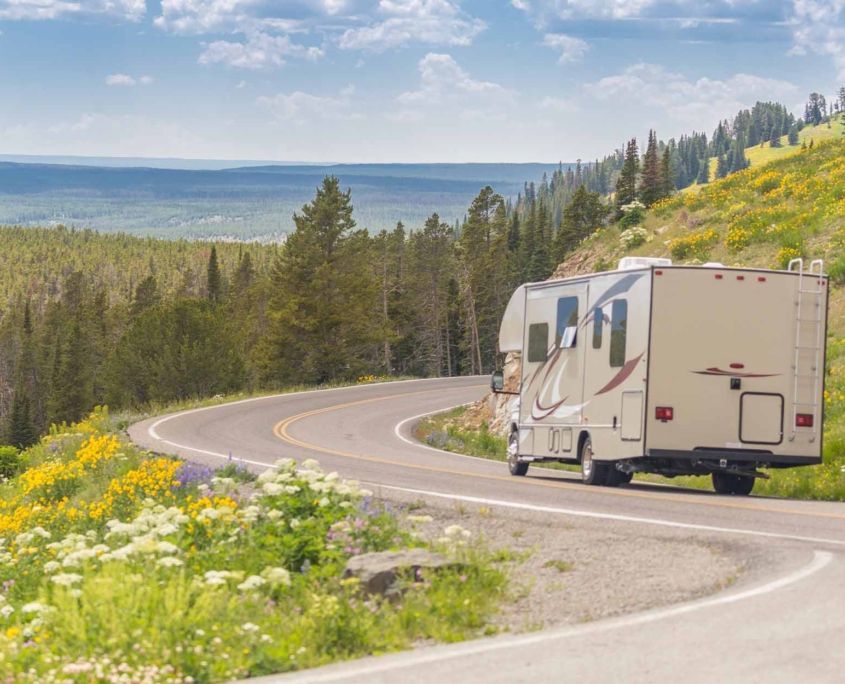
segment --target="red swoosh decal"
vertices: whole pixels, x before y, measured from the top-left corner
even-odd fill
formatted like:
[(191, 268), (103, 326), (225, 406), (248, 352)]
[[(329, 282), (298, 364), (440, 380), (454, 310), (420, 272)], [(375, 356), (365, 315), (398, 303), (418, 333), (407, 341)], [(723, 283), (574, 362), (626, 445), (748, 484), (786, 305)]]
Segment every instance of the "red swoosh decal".
[(641, 353), (640, 355), (626, 362), (625, 364), (611, 381), (600, 390), (596, 392), (596, 396), (610, 391), (618, 386), (628, 378), (635, 369), (637, 364), (645, 353)]
[(700, 371), (690, 371), (696, 374), (716, 376), (724, 376), (742, 378), (755, 378), (776, 377), (782, 374), (765, 374), (745, 373), (741, 373), (734, 371), (727, 371), (715, 367)]

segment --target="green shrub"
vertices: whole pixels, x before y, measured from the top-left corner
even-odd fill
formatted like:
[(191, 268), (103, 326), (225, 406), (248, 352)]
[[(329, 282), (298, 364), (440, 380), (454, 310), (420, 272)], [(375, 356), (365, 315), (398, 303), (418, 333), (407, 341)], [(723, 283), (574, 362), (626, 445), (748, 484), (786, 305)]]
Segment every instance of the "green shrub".
[(19, 472), (22, 462), (21, 454), (18, 448), (14, 446), (0, 446), (0, 478), (9, 479), (13, 477)]

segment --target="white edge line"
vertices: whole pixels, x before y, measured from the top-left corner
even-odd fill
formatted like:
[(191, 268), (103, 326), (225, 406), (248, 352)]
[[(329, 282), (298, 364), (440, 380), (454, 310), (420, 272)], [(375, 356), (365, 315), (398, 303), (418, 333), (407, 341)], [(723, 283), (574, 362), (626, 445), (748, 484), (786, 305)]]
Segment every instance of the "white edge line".
[(451, 457), (456, 457), (489, 463), (495, 463), (501, 465), (501, 461), (449, 451), (428, 445), (412, 437), (409, 437), (402, 434), (402, 428), (407, 424), (420, 419), (430, 416), (451, 411), (464, 406), (469, 406), (477, 402), (465, 402), (459, 404), (423, 413), (404, 419), (395, 425), (394, 429), (394, 433), (396, 437), (407, 444), (417, 448), (421, 448)]
[(445, 493), (366, 482), (368, 486), (414, 494), (505, 508), (527, 510), (536, 512), (553, 513), (578, 517), (617, 521), (710, 532), (735, 534), (839, 546), (845, 546), (845, 541), (759, 531), (740, 528), (731, 528), (665, 520), (657, 518), (650, 518), (537, 505), (533, 504)]
[(476, 655), (505, 648), (517, 648), (575, 636), (589, 635), (621, 628), (628, 628), (682, 615), (700, 610), (755, 598), (782, 589), (799, 582), (822, 570), (830, 564), (834, 556), (831, 552), (815, 550), (811, 563), (789, 574), (764, 584), (742, 591), (694, 601), (671, 607), (605, 620), (588, 625), (569, 626), (527, 635), (479, 640), (454, 646), (434, 647), (430, 651), (407, 652), (386, 657), (388, 662), (372, 662), (357, 666), (353, 665), (320, 674), (300, 673), (296, 675), (261, 680), (267, 684), (272, 681), (289, 681), (328, 682), (354, 678), (408, 668), (463, 657)]
[[(374, 482), (365, 482), (366, 486), (431, 497), (499, 507), (565, 515), (577, 517), (608, 520), (681, 529), (686, 529), (725, 534), (731, 534), (839, 546), (845, 546), (845, 541), (830, 539), (792, 535), (738, 528), (732, 528), (671, 521), (657, 518), (650, 518), (537, 505), (533, 504), (401, 487)], [(315, 392), (332, 391), (345, 388), (328, 388), (324, 390), (316, 390), (248, 399), (221, 405), (188, 410), (170, 415), (160, 419), (148, 428), (148, 434), (155, 439), (172, 447), (222, 459), (229, 459), (230, 455), (183, 445), (161, 438), (154, 432), (154, 428), (161, 423), (174, 418), (223, 406), (228, 406), (265, 399)], [(405, 419), (395, 426), (394, 431), (399, 438), (416, 447), (424, 448), (452, 456), (459, 456), (492, 463), (491, 460), (444, 451), (408, 439), (400, 434), (400, 428), (406, 423), (419, 418), (449, 410), (449, 408), (425, 413)], [(236, 461), (264, 468), (272, 468), (272, 463), (241, 458), (237, 458)], [(398, 382), (419, 382), (417, 380)]]

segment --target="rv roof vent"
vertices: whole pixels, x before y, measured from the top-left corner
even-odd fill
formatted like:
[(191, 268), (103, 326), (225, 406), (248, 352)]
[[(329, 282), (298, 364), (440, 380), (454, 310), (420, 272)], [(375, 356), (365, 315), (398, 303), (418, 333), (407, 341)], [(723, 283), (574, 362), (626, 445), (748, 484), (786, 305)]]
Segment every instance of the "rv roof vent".
[(719, 262), (707, 262), (702, 265), (703, 267), (714, 268), (723, 268), (724, 266), (725, 265)]
[(618, 270), (629, 270), (641, 268), (645, 268), (651, 266), (672, 266), (672, 259), (662, 258), (640, 257), (625, 257), (620, 260), (618, 267)]

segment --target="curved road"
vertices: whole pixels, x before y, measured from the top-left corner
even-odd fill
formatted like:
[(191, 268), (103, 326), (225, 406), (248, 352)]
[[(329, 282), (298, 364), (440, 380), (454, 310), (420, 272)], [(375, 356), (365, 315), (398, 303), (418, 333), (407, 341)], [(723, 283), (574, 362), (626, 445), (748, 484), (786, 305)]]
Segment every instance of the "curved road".
[(527, 635), (503, 637), (332, 666), (293, 676), (301, 681), (556, 681), (568, 676), (587, 681), (661, 681), (683, 677), (689, 681), (841, 681), (845, 663), (845, 505), (752, 497), (744, 499), (638, 483), (616, 489), (585, 487), (574, 473), (533, 468), (525, 478), (511, 478), (502, 463), (451, 454), (414, 443), (409, 434), (416, 417), (479, 399), (486, 390), (486, 377), (386, 383), (274, 396), (182, 412), (141, 422), (129, 428), (132, 439), (143, 447), (217, 465), (231, 456), (259, 468), (281, 457), (317, 458), (325, 468), (397, 495), (443, 498), (533, 512), (551, 524), (587, 518), (609, 524), (676, 531), (709, 539), (753, 542), (778, 551), (785, 560), (766, 573), (709, 599), (595, 623)]

